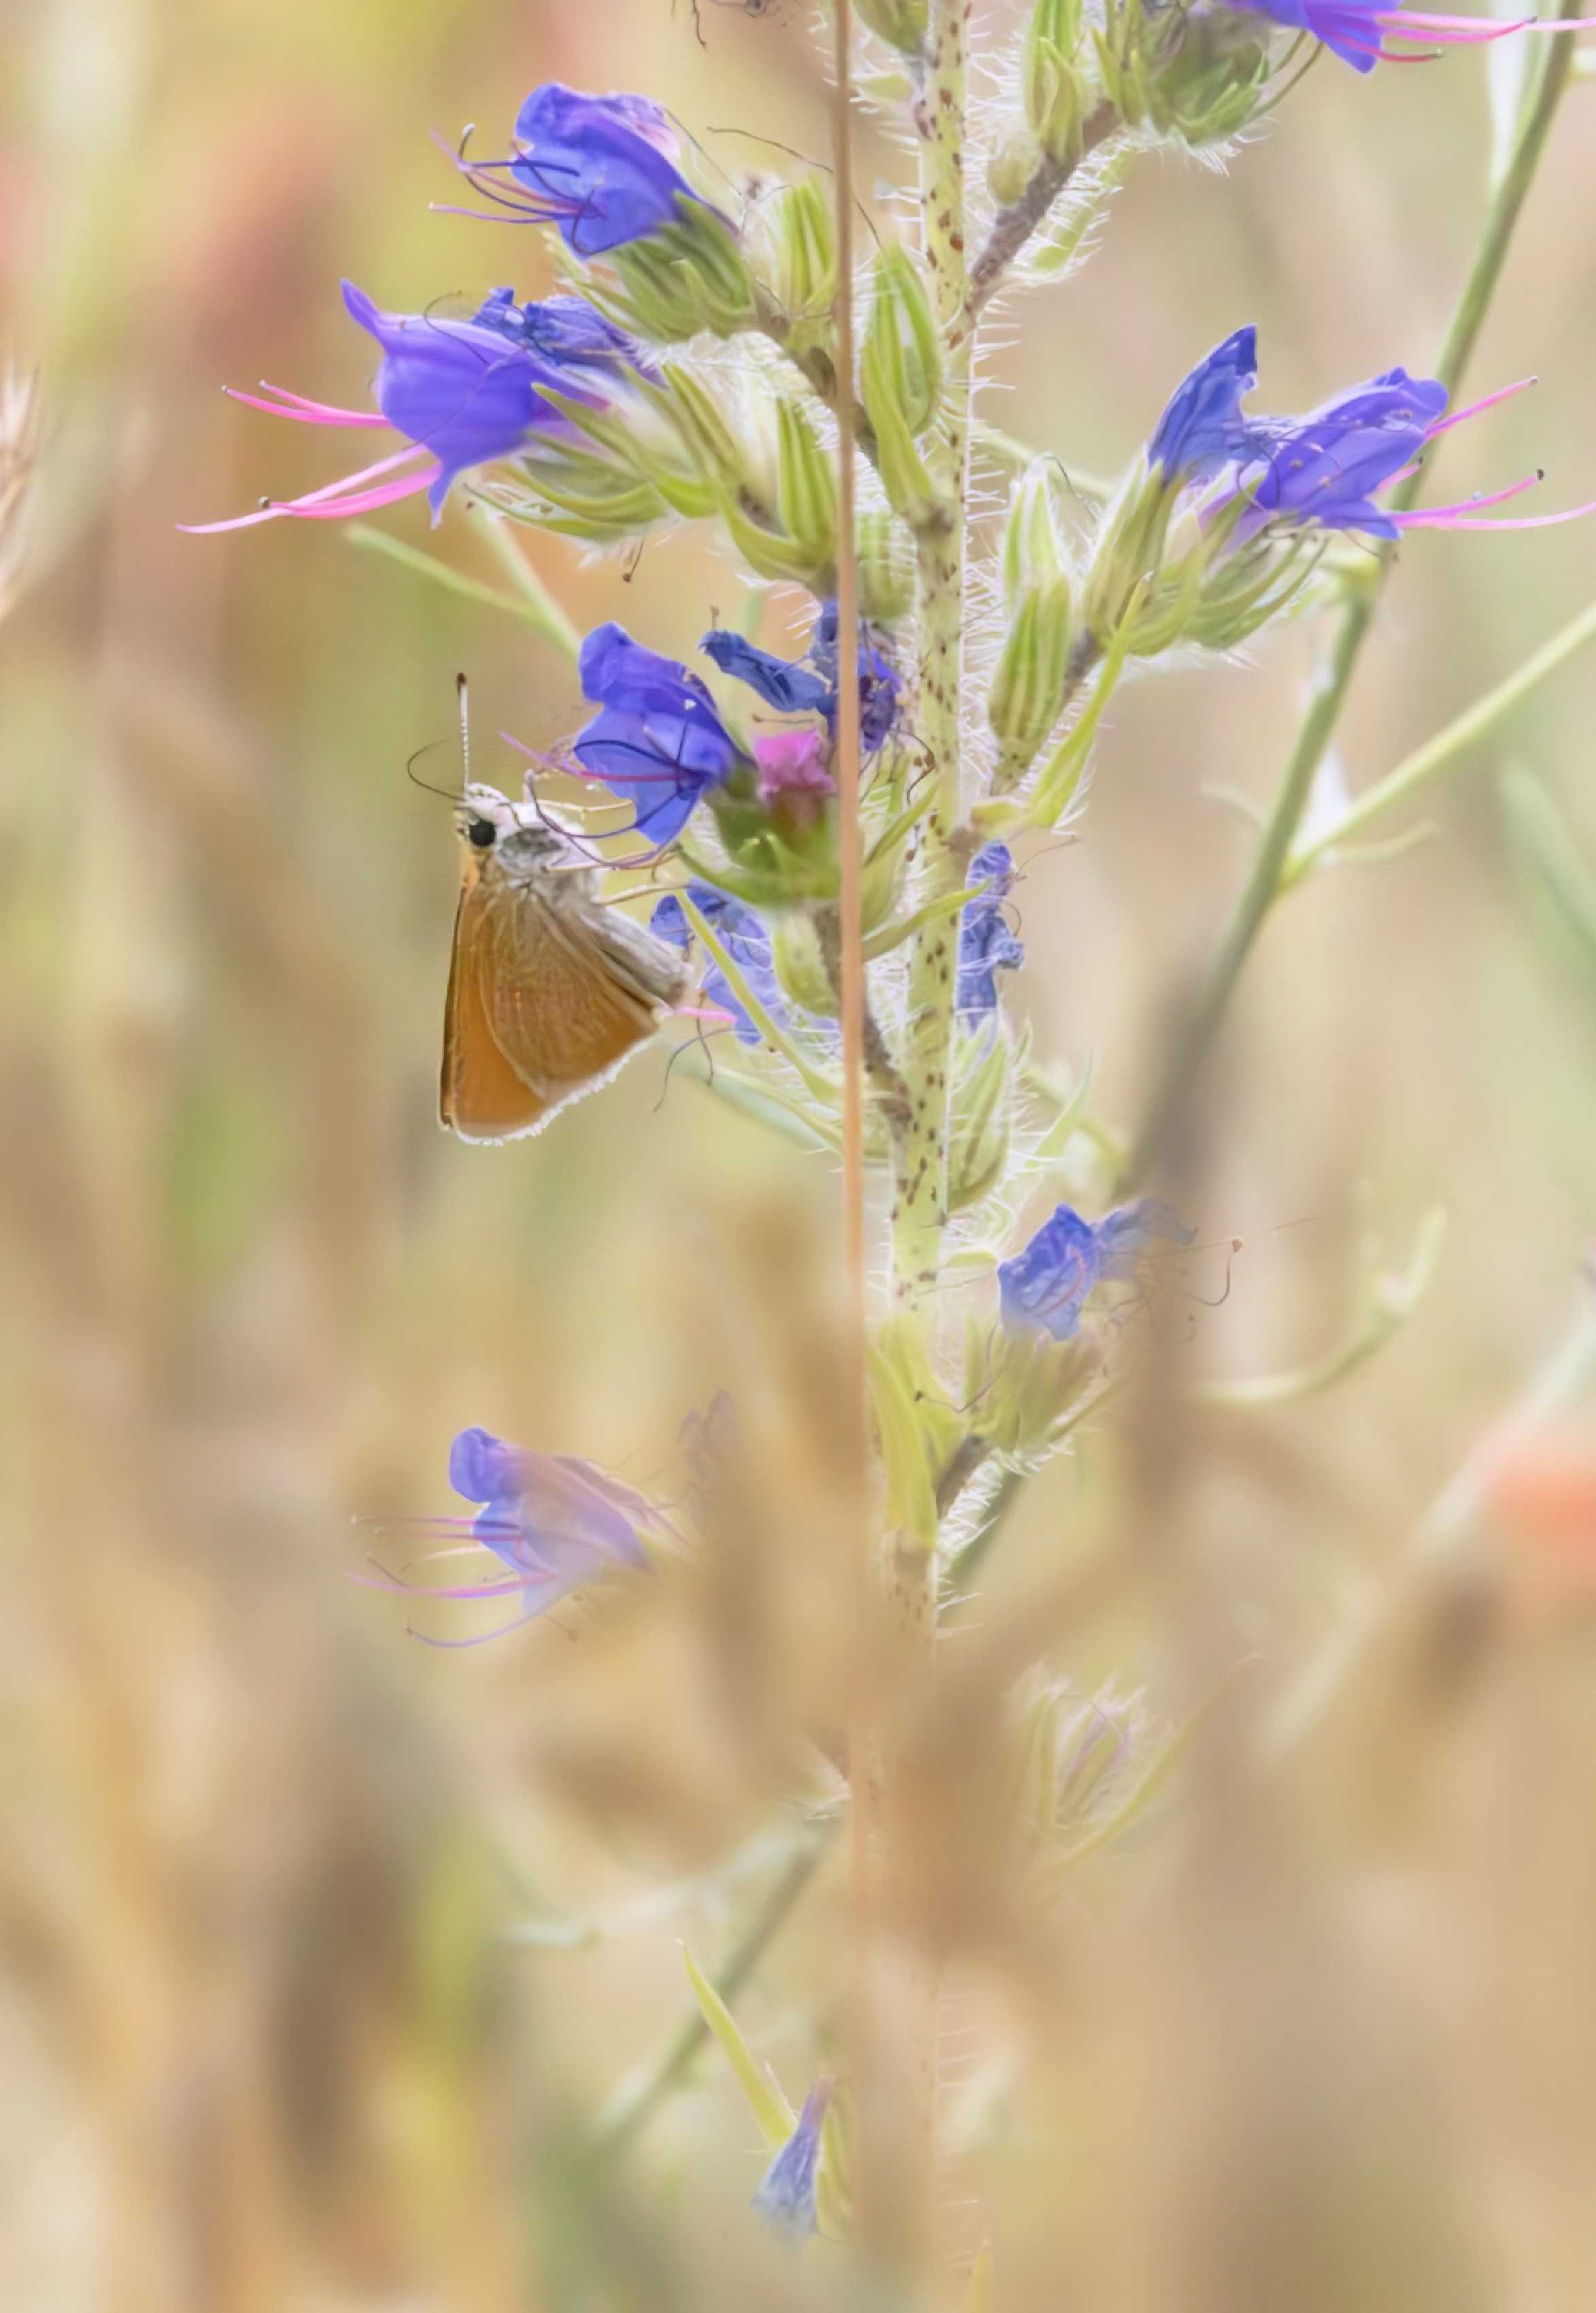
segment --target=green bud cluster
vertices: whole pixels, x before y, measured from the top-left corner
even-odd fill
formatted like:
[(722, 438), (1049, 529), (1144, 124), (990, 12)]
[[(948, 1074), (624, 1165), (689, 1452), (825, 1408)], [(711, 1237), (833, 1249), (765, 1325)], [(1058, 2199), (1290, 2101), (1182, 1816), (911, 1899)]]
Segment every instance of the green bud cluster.
[[(1082, 0), (1036, 0), (1026, 29), (1022, 62), (1022, 93), (1026, 126), (1036, 145), (1039, 158), (1064, 170), (1072, 167), (1081, 155), (1083, 125), (1093, 96), (1089, 78), (1080, 68), (1079, 59), (1083, 25)], [(1016, 200), (1018, 192), (1004, 193), (994, 184), (994, 194), (1001, 200)]]
[(921, 529), (943, 515), (942, 501), (918, 444), (934, 425), (943, 376), (941, 346), (926, 288), (913, 259), (900, 247), (885, 250), (875, 263), (871, 312), (861, 358), (861, 394), (875, 435), (881, 482), (891, 506), (915, 529)]
[(726, 220), (707, 205), (679, 196), (677, 218), (644, 237), (608, 251), (600, 266), (569, 267), (574, 288), (600, 312), (634, 334), (660, 344), (681, 342), (706, 332), (726, 338), (754, 327), (759, 320), (756, 284), (739, 238)]
[(1008, 1160), (1012, 1133), (1013, 1087), (1017, 1067), (1023, 1062), (1023, 1047), (1018, 1054), (999, 1025), (989, 1023), (971, 1033), (961, 1027), (956, 1032), (952, 1051), (948, 1164), (948, 1200), (950, 1211), (963, 1211), (979, 1202), (1000, 1184)]
[(1245, 16), (1223, 9), (1205, 13), (1148, 4), (1148, 0), (1106, 0), (1103, 23), (1091, 29), (1102, 89), (1127, 126), (1146, 128), (1197, 148), (1233, 136), (1256, 113), (1275, 67), (1270, 50), (1256, 36)]
[(1050, 466), (1040, 459), (1032, 463), (1015, 488), (1001, 554), (1006, 628), (1004, 643), (987, 698), (988, 722), (1000, 748), (993, 788), (1001, 794), (1021, 779), (1057, 724), (1068, 697), (1074, 637), (1073, 583), (1057, 516)]
[(1127, 655), (1153, 656), (1181, 646), (1223, 651), (1239, 646), (1296, 600), (1315, 568), (1320, 549), (1297, 532), (1281, 538), (1262, 534), (1237, 548), (1232, 541), (1248, 501), (1241, 494), (1206, 522), (1176, 508), (1180, 488), (1143, 460), (1111, 505), (1088, 576), (1082, 611), (1085, 627), (1100, 648), (1118, 641)]
[(837, 283), (837, 247), (829, 196), (818, 179), (811, 177), (775, 192), (754, 207), (744, 239), (745, 256), (761, 312), (779, 323), (784, 344), (796, 359), (830, 338)]
[(917, 57), (923, 52), (929, 23), (928, 0), (855, 0), (856, 12), (861, 22), (880, 39), (903, 54)]

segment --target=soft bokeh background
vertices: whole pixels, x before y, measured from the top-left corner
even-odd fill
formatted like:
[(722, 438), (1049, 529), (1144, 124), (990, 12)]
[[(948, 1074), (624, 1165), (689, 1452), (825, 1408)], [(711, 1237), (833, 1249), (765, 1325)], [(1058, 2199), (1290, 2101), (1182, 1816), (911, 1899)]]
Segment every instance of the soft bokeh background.
[[(259, 377), (359, 402), (371, 350), (342, 314), (338, 276), (397, 308), (548, 278), (539, 236), (428, 214), (452, 179), (427, 137), (473, 120), (499, 140), (544, 77), (645, 89), (667, 101), (735, 174), (825, 147), (824, 85), (800, 0), (11, 0), (0, 7), (0, 295), (5, 347), (42, 375), (50, 417), (31, 589), (0, 634), (0, 2301), (22, 2313), (837, 2302), (837, 2267), (766, 2253), (744, 2211), (762, 2165), (723, 2071), (708, 2062), (627, 2152), (592, 2155), (583, 2120), (664, 2048), (682, 2013), (684, 1936), (707, 1965), (732, 1942), (749, 1884), (762, 1676), (825, 1611), (764, 1561), (696, 1617), (563, 1619), (481, 1651), (437, 1652), (382, 1596), (349, 1586), (366, 1546), (350, 1521), (443, 1508), (452, 1434), (476, 1422), (678, 1485), (681, 1414), (727, 1383), (798, 1403), (837, 1255), (836, 1183), (652, 1060), (531, 1144), (471, 1150), (432, 1117), (455, 872), (444, 805), (406, 784), (405, 761), (452, 714), (452, 674), (469, 667), (483, 756), (503, 726), (550, 742), (576, 719), (570, 671), (522, 625), (355, 549), (332, 526), (180, 537), (175, 525), (328, 478), (341, 438), (278, 426), (224, 400)], [(1241, 992), (1208, 1112), (1199, 1219), (1244, 1243), (1179, 1352), (1182, 1382), (1311, 1363), (1346, 1337), (1366, 1229), (1404, 1258), (1431, 1206), (1451, 1218), (1433, 1289), (1372, 1365), (1302, 1408), (1114, 1422), (1027, 1489), (991, 1561), (999, 1624), (1094, 1554), (1119, 1569), (1039, 1629), (1056, 1672), (1092, 1684), (1113, 1673), (1172, 1724), (1245, 1656), (1208, 1719), (1182, 1812), (1132, 1864), (1081, 1885), (1048, 1966), (971, 1949), (949, 2022), (946, 2078), (976, 2212), (953, 2212), (949, 2256), (995, 2229), (1004, 2306), (1565, 2309), (1595, 2301), (1596, 2010), (1589, 1968), (1596, 1684), (1578, 1586), (1544, 1578), (1534, 1518), (1486, 1520), (1469, 1587), (1426, 1597), (1290, 1777), (1247, 1763), (1284, 1667), (1358, 1596), (1552, 1349), (1579, 1294), (1596, 1145), (1593, 982), (1514, 868), (1497, 777), (1511, 761), (1556, 794), (1575, 845), (1596, 860), (1596, 660), (1570, 668), (1434, 799), (1439, 831), (1389, 867), (1323, 879), (1268, 928)], [(1479, 60), (1360, 79), (1327, 61), (1224, 174), (1145, 162), (1086, 275), (1024, 308), (988, 412), (1090, 471), (1112, 471), (1144, 434), (1171, 381), (1241, 321), (1262, 328), (1264, 394), (1276, 409), (1434, 354), (1480, 215), (1489, 130)], [(1292, 731), (1309, 651), (1302, 632), (1272, 638), (1254, 667), (1180, 672), (1139, 684), (1121, 702), (1074, 847), (1039, 846), (1020, 893), (1030, 964), (1022, 984), (1040, 1052), (1075, 1069), (1095, 1054), (1102, 1113), (1129, 1122), (1173, 992), (1211, 942), (1245, 861), (1244, 822), (1206, 791), (1264, 796)], [(1548, 499), (1596, 498), (1596, 91), (1572, 91), (1469, 382), (1477, 391), (1533, 370), (1539, 387), (1449, 446), (1446, 496), (1548, 468)], [(1355, 783), (1380, 772), (1574, 612), (1594, 590), (1596, 532), (1414, 539), (1344, 732)], [(795, 2100), (833, 2041), (845, 1890), (825, 1865), (739, 2006)], [(738, 584), (699, 534), (652, 543), (627, 581), (554, 541), (539, 567), (581, 624), (622, 615), (657, 646), (681, 649)], [(571, 1951), (505, 1939), (551, 1912), (609, 1931)], [(462, 569), (497, 573), (471, 518), (454, 511), (438, 543)], [(801, 1552), (802, 1421), (779, 1481)], [(1558, 1452), (1596, 1449), (1587, 1414), (1559, 1416)]]

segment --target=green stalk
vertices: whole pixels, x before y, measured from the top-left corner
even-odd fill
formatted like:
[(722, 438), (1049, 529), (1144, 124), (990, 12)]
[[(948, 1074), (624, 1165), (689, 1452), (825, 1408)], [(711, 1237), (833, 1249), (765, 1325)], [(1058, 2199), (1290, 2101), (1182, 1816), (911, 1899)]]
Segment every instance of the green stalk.
[[(1335, 638), (1313, 683), (1310, 701), (1250, 868), (1201, 989), (1181, 1027), (1135, 1141), (1120, 1188), (1133, 1187), (1148, 1173), (1184, 1108), (1260, 928), (1282, 888), (1282, 877), (1320, 763), (1331, 741), (1390, 570), (1392, 554), (1387, 543), (1367, 578), (1349, 588)], [(1490, 199), (1470, 272), (1452, 315), (1434, 370), (1451, 395), (1460, 383), (1501, 276), (1512, 236), (1540, 159), (1570, 70), (1571, 41), (1554, 40), (1525, 99), (1511, 154)], [(1410, 509), (1430, 464), (1392, 492), (1392, 511)], [(1575, 16), (1583, 0), (1558, 0), (1557, 15)]]
[[(940, 504), (917, 534), (919, 635), (923, 675), (916, 730), (929, 754), (935, 792), (922, 828), (919, 901), (932, 902), (962, 887), (964, 859), (951, 840), (961, 821), (960, 725), (964, 627), (964, 523), (970, 414), (969, 340), (947, 352), (942, 410), (927, 457)], [(904, 1304), (921, 1302), (937, 1285), (946, 1212), (949, 1082), (956, 977), (957, 925), (950, 913), (925, 922), (910, 946), (907, 1029), (902, 1068), (910, 1109), (896, 1156), (892, 1222), (892, 1271), (895, 1297)], [(935, 319), (946, 343), (959, 321), (968, 295), (963, 171), (967, 66), (965, 0), (934, 0), (928, 39), (925, 85), (915, 112), (919, 136), (924, 247)]]
[(1596, 638), (1596, 605), (1594, 602), (1544, 644), (1530, 659), (1409, 755), (1387, 776), (1362, 792), (1331, 828), (1291, 852), (1281, 873), (1281, 889), (1290, 889), (1329, 854), (1338, 849), (1387, 810), (1406, 798), (1464, 751), (1482, 739), (1506, 714), (1569, 658)]

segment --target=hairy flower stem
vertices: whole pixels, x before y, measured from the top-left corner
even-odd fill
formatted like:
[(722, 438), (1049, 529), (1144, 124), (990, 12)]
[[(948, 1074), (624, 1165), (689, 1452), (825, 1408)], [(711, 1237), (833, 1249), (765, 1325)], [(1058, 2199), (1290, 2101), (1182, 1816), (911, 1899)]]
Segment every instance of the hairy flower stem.
[[(958, 831), (960, 818), (960, 726), (964, 611), (964, 517), (969, 431), (970, 375), (968, 341), (947, 356), (943, 407), (928, 459), (938, 495), (937, 510), (917, 534), (920, 682), (916, 735), (925, 749), (935, 789), (922, 831), (920, 900), (933, 901), (960, 888), (965, 862)], [(902, 1069), (911, 1105), (894, 1183), (892, 1259), (893, 1293), (906, 1306), (923, 1301), (937, 1284), (946, 1214), (949, 1080), (958, 937), (956, 919), (945, 914), (921, 928), (911, 945), (908, 970), (908, 1021)], [(968, 288), (964, 233), (963, 142), (966, 81), (967, 0), (937, 0), (930, 29), (924, 100), (917, 108), (924, 246), (936, 322), (950, 333), (962, 311)]]
[(987, 241), (969, 268), (968, 287), (951, 332), (951, 341), (957, 344), (969, 340), (986, 304), (998, 289), (1010, 266), (1039, 228), (1082, 163), (1121, 125), (1118, 109), (1104, 100), (1086, 118), (1081, 128), (1081, 148), (1066, 161), (1043, 160), (1017, 200), (998, 210)]
[[(1121, 1192), (1140, 1183), (1158, 1159), (1175, 1119), (1181, 1115), (1261, 926), (1285, 885), (1285, 873), (1317, 771), (1336, 729), (1393, 558), (1387, 544), (1369, 575), (1348, 592), (1331, 646), (1315, 678), (1310, 701), (1250, 871), (1204, 982), (1175, 1042), (1118, 1184)], [(1512, 153), (1494, 190), (1470, 271), (1451, 318), (1434, 374), (1453, 393), (1461, 381), (1500, 278), (1512, 236), (1539, 161), (1569, 73), (1572, 42), (1553, 40), (1521, 114)], [(1432, 465), (1429, 461), (1390, 494), (1393, 512), (1410, 509)], [(1558, 15), (1576, 15), (1581, 0), (1559, 0)]]

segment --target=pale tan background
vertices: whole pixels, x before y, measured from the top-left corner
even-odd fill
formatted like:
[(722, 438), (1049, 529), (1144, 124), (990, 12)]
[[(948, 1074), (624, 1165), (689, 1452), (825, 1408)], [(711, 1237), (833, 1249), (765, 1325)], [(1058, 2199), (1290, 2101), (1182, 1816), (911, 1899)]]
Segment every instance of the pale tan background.
[[(789, 2271), (749, 2247), (755, 2135), (724, 2078), (709, 2066), (633, 2169), (593, 2177), (571, 2151), (566, 2098), (598, 2103), (680, 2010), (675, 1936), (723, 1948), (724, 1916), (696, 1911), (579, 1955), (516, 1952), (493, 1941), (535, 1897), (582, 1913), (707, 1864), (729, 1843), (704, 1760), (705, 1822), (682, 1815), (695, 1685), (648, 1655), (543, 1628), (463, 1655), (429, 1653), (345, 1572), (361, 1562), (350, 1517), (443, 1508), (451, 1435), (476, 1421), (671, 1486), (676, 1423), (722, 1385), (739, 1342), (781, 1333), (783, 1282), (836, 1259), (835, 1188), (648, 1058), (537, 1142), (500, 1152), (443, 1139), (431, 1113), (454, 872), (443, 805), (407, 786), (406, 758), (449, 728), (452, 673), (470, 668), (485, 760), (502, 726), (543, 742), (570, 729), (571, 672), (525, 632), (353, 549), (329, 525), (189, 540), (173, 527), (326, 479), (362, 439), (278, 426), (226, 402), (257, 378), (359, 402), (370, 350), (344, 320), (345, 271), (388, 306), (548, 279), (539, 236), (428, 215), (452, 197), (430, 128), (496, 145), (526, 89), (548, 77), (647, 89), (699, 132), (730, 123), (824, 151), (824, 92), (803, 10), (682, 0), (12, 0), (0, 9), (0, 288), (10, 350), (38, 362), (53, 427), (29, 599), (0, 635), (5, 1611), (0, 1622), (0, 2301), (21, 2313), (829, 2301), (824, 2265)], [(1041, 2099), (1060, 2133), (1022, 2113), (1004, 2304), (1557, 2308), (1592, 2302), (1589, 1655), (1559, 1624), (1553, 1705), (1534, 1652), (1510, 1657), (1458, 1784), (1484, 1826), (1380, 1758), (1348, 1775), (1356, 1832), (1295, 1800), (1191, 1898), (1189, 1942), (1103, 1934), (1100, 1908), (1060, 1965), (1095, 1988)], [(1366, 1219), (1400, 1253), (1434, 1202), (1452, 1222), (1435, 1288), (1404, 1335), (1335, 1395), (1223, 1440), (1181, 1482), (1232, 1628), (1287, 1652), (1325, 1626), (1346, 1582), (1390, 1549), (1562, 1324), (1592, 1219), (1592, 990), (1547, 945), (1510, 871), (1494, 781), (1510, 756), (1543, 773), (1596, 858), (1589, 736), (1596, 661), (1574, 666), (1437, 797), (1427, 849), (1300, 893), (1267, 934), (1237, 1007), (1198, 1218), (1246, 1243), (1194, 1350), (1206, 1371), (1251, 1373), (1332, 1346)], [(1225, 174), (1144, 162), (1087, 274), (1026, 307), (990, 411), (1091, 471), (1113, 470), (1144, 435), (1174, 380), (1242, 321), (1260, 324), (1264, 390), (1297, 407), (1438, 343), (1483, 198), (1478, 61), (1458, 57), (1364, 82), (1328, 59)], [(1211, 780), (1267, 793), (1298, 707), (1306, 642), (1275, 637), (1251, 668), (1187, 670), (1124, 697), (1101, 753), (1083, 841), (1038, 857), (1020, 893), (1039, 1051), (1075, 1066), (1095, 1052), (1104, 1111), (1128, 1121), (1179, 977), (1213, 938), (1246, 856)], [(1596, 498), (1592, 90), (1570, 94), (1470, 384), (1542, 383), (1449, 447), (1447, 494), (1548, 468), (1548, 499)], [(1410, 542), (1344, 731), (1354, 782), (1375, 775), (1591, 594), (1596, 531)], [(655, 646), (680, 649), (732, 582), (697, 534), (651, 545), (627, 588), (556, 541), (537, 550), (579, 623), (620, 614)], [(1104, 1529), (1126, 1498), (1113, 1438), (1039, 1482), (1016, 1512), (997, 1577)], [(831, 1994), (824, 1897), (743, 2012), (801, 2094)], [(1362, 2147), (1378, 2248), (1340, 2277), (1326, 2238), (1293, 2221), (1333, 2165), (1321, 2140)], [(623, 1782), (632, 1739), (682, 1778), (601, 1833), (559, 1781), (573, 1723)], [(1112, 1617), (1055, 1662), (1153, 1681), (1157, 1618)], [(1237, 2211), (1232, 2261), (1175, 2276), (1146, 2245)], [(492, 576), (467, 524), (427, 541), (415, 505), (381, 518)]]

